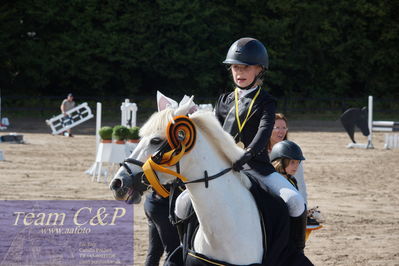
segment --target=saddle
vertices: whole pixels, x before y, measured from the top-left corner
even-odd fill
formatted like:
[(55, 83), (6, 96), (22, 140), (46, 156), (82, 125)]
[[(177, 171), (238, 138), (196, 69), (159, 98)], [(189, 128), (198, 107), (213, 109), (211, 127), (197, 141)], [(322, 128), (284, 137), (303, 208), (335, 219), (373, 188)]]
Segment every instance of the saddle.
[[(251, 266), (260, 265), (271, 265), (275, 266), (296, 265), (313, 265), (304, 254), (298, 251), (290, 240), (290, 223), (288, 209), (284, 201), (279, 197), (261, 187), (256, 178), (246, 173), (252, 184), (250, 190), (256, 202), (263, 224), (262, 228), (264, 237), (263, 245), (265, 250), (261, 264), (251, 264)], [(172, 266), (188, 265), (192, 266), (203, 265), (221, 265), (236, 266), (236, 265), (212, 259), (202, 254), (195, 252), (193, 243), (197, 231), (199, 227), (199, 223), (191, 204), (187, 209), (186, 219), (178, 222), (177, 227), (182, 244), (166, 260), (165, 265)]]

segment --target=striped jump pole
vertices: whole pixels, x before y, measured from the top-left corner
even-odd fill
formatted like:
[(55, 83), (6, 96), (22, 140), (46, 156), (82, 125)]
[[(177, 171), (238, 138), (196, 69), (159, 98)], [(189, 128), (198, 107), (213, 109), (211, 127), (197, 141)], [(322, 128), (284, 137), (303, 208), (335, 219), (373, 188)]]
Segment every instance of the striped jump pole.
[(391, 121), (373, 121), (373, 131), (386, 132), (392, 132), (399, 131), (399, 122)]

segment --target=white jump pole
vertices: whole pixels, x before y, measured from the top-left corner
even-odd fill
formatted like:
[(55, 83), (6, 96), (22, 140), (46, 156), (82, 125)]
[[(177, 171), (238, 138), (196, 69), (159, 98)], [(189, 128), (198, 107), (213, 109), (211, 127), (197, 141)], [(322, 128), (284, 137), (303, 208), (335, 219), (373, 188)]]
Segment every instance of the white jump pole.
[[(100, 139), (99, 131), (101, 127), (102, 105), (100, 102), (99, 102), (97, 102), (96, 109), (96, 130), (95, 134), (96, 138), (96, 157), (99, 149)], [(101, 171), (101, 166), (99, 169), (99, 165), (95, 162), (86, 172), (87, 174), (92, 175), (92, 181), (94, 180), (94, 176)]]
[(99, 102), (97, 102), (96, 115), (96, 154), (97, 154), (100, 141), (100, 138), (99, 131), (101, 127), (101, 123), (102, 109), (102, 104)]
[(373, 96), (369, 96), (368, 99), (368, 120), (369, 134), (368, 138), (367, 149), (372, 149), (374, 148), (372, 143), (373, 127)]

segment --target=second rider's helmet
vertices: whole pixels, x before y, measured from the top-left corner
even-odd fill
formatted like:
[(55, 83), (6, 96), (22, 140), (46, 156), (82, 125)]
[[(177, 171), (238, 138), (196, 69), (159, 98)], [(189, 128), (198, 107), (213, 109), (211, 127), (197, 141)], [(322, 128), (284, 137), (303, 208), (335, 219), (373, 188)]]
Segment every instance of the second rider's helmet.
[(288, 140), (284, 140), (284, 141), (279, 142), (274, 145), (271, 152), (270, 157), (271, 162), (272, 162), (278, 159), (282, 159), (284, 158), (296, 160), (305, 160), (305, 157), (303, 156), (301, 148), (295, 143), (293, 142)]

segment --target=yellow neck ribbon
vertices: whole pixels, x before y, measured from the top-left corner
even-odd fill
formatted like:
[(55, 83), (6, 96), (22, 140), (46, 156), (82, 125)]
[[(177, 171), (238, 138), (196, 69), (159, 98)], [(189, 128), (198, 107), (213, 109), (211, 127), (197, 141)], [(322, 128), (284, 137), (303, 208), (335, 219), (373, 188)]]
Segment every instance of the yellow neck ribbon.
[(239, 132), (241, 132), (245, 125), (251, 112), (253, 105), (255, 101), (260, 93), (261, 89), (261, 87), (260, 86), (257, 92), (251, 102), (246, 116), (243, 122), (241, 123), (239, 116), (238, 100), (238, 90), (236, 87), (235, 92), (235, 110), (236, 118), (238, 126)]

